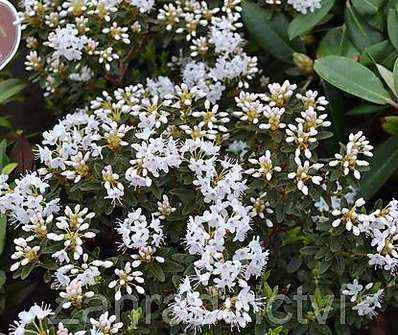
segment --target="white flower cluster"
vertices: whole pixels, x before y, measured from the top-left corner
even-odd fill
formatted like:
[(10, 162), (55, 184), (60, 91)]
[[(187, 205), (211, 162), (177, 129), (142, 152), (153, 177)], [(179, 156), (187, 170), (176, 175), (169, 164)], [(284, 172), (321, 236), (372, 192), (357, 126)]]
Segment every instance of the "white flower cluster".
[(339, 154), (335, 154), (335, 160), (333, 160), (328, 164), (331, 166), (341, 166), (345, 175), (352, 173), (356, 179), (360, 180), (361, 174), (357, 167), (365, 167), (370, 166), (368, 162), (362, 159), (359, 159), (361, 154), (365, 157), (373, 157), (372, 152), (373, 148), (366, 139), (361, 131), (356, 134), (351, 134), (349, 137), (349, 141), (347, 145), (343, 151)]
[(314, 12), (317, 9), (321, 8), (321, 0), (287, 0), (288, 4), (292, 5), (295, 10), (303, 14), (306, 14), (310, 12)]
[[(331, 210), (324, 200), (317, 205), (320, 211), (324, 213), (331, 212), (333, 217), (332, 222), (332, 226), (336, 228), (342, 225), (356, 236), (362, 235), (370, 239), (371, 247), (375, 249), (375, 253), (368, 253), (369, 265), (381, 268), (394, 274), (398, 267), (398, 202), (395, 200), (390, 201), (388, 205), (384, 208), (375, 210), (367, 215), (364, 209), (365, 201), (362, 197), (355, 200), (356, 194), (352, 194), (344, 202), (348, 204), (345, 208), (337, 198), (332, 198), (332, 206)], [(316, 220), (327, 221), (326, 216), (320, 216), (315, 218)]]
[(302, 14), (307, 14), (315, 11), (320, 8), (321, 8), (321, 2), (322, 0), (273, 0), (265, 0), (265, 2), (269, 5), (281, 5), (286, 2), (287, 4), (292, 6), (296, 11)]
[(166, 24), (166, 30), (174, 30), (179, 34), (183, 34), (189, 43), (190, 57), (183, 53), (183, 57), (179, 61), (181, 65), (182, 80), (190, 87), (197, 86), (207, 94), (207, 99), (213, 103), (219, 100), (228, 83), (233, 80), (238, 79), (238, 87), (248, 87), (248, 81), (258, 72), (257, 65), (257, 58), (248, 56), (242, 49), (245, 42), (238, 30), (242, 27), (240, 0), (224, 0), (223, 6), (210, 9), (206, 1), (179, 1), (165, 5), (159, 12), (157, 19)]
[(20, 312), (18, 315), (18, 320), (13, 322), (15, 323), (10, 327), (10, 334), (15, 335), (21, 335), (25, 334), (26, 329), (28, 325), (32, 323), (36, 320), (39, 320), (40, 324), (45, 319), (54, 314), (49, 307), (44, 305), (40, 306), (35, 303), (29, 310)]
[(363, 218), (364, 224), (364, 229), (366, 233), (371, 239), (371, 246), (376, 249), (374, 254), (369, 254), (369, 265), (384, 268), (384, 270), (394, 272), (398, 269), (398, 203), (396, 200), (392, 200), (385, 208), (376, 211), (368, 215)]
[(365, 287), (359, 283), (356, 278), (352, 283), (346, 284), (345, 287), (342, 291), (343, 294), (351, 297), (350, 302), (355, 303), (352, 309), (357, 312), (359, 316), (367, 316), (371, 318), (377, 315), (376, 309), (382, 308), (381, 303), (384, 293), (384, 289), (371, 290), (375, 287), (373, 283), (368, 283)]
[[(181, 72), (183, 81), (190, 87), (197, 86), (207, 94), (209, 100), (214, 103), (220, 99), (222, 93), (231, 81), (237, 80), (240, 86), (248, 87), (248, 82), (257, 72), (257, 58), (248, 56), (242, 48), (245, 43), (239, 31), (242, 26), (240, 0), (224, 0), (223, 6), (210, 8), (206, 1), (189, 0), (177, 1), (162, 5), (163, 1), (147, 0), (112, 1), (104, 0), (92, 0), (64, 1), (61, 6), (52, 1), (34, 1), (21, 2), (22, 11), (21, 15), (26, 33), (27, 46), (31, 49), (26, 61), (27, 70), (36, 72), (41, 78), (47, 93), (53, 93), (60, 83), (68, 79), (77, 82), (83, 82), (96, 78), (100, 79), (104, 77), (104, 73), (109, 72), (116, 76), (124, 74), (130, 57), (139, 50), (149, 31), (169, 31), (175, 34), (174, 39), (178, 40), (180, 36), (184, 36), (189, 45), (178, 52), (178, 58), (173, 58), (172, 63), (177, 66), (177, 72)], [(153, 88), (170, 93), (170, 80), (163, 76), (151, 81)], [(99, 65), (106, 67), (104, 72)]]
[(34, 304), (29, 310), (20, 312), (18, 315), (19, 320), (14, 322), (14, 324), (10, 326), (9, 333), (11, 335), (38, 334), (76, 335), (84, 335), (89, 333), (93, 335), (102, 335), (117, 334), (123, 326), (123, 322), (116, 322), (116, 315), (109, 315), (108, 311), (100, 315), (98, 319), (90, 318), (90, 330), (88, 331), (84, 329), (72, 332), (61, 322), (54, 326), (51, 321), (51, 316), (55, 314), (49, 306)]
[[(259, 238), (254, 237), (250, 243), (243, 247), (235, 250), (232, 254), (226, 252), (226, 244), (229, 240), (234, 243), (243, 242), (247, 233), (251, 229), (250, 225), (251, 219), (248, 206), (246, 207), (236, 199), (232, 201), (215, 201), (203, 215), (191, 217), (188, 223), (186, 239), (187, 248), (190, 254), (201, 256), (194, 264), (196, 274), (191, 277), (186, 277), (179, 289), (172, 308), (175, 318), (179, 322), (183, 322), (194, 328), (199, 328), (214, 325), (222, 321), (234, 327), (243, 328), (252, 321), (250, 314), (258, 312), (262, 305), (261, 300), (257, 298), (254, 292), (247, 283), (252, 277), (256, 278), (261, 275), (267, 263), (269, 252), (262, 249)], [(209, 308), (207, 299), (213, 300), (209, 304), (215, 308)]]

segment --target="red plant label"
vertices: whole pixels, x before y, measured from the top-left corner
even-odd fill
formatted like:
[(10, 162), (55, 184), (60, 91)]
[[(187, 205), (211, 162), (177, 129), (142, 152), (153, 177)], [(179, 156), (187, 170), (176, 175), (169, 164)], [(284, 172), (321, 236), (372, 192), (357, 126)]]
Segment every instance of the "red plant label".
[(5, 0), (0, 0), (0, 70), (4, 68), (7, 64), (13, 57), (17, 50), (20, 42), (21, 36), (21, 29), (18, 23), (18, 19), (17, 12), (11, 3)]

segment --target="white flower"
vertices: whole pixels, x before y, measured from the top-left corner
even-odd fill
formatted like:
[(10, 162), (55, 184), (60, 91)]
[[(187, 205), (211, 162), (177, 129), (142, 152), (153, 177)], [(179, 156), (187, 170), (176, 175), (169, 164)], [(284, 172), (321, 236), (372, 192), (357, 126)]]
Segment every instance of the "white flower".
[(368, 316), (372, 318), (377, 315), (376, 309), (378, 309), (382, 307), (381, 302), (383, 298), (384, 293), (384, 289), (379, 289), (376, 293), (367, 295), (365, 299), (360, 302), (351, 309), (356, 310), (359, 316)]
[(332, 167), (336, 166), (341, 165), (345, 176), (352, 172), (355, 178), (359, 180), (361, 178), (361, 174), (357, 167), (366, 167), (370, 164), (367, 161), (359, 159), (359, 155), (363, 155), (366, 157), (373, 157), (372, 150), (373, 148), (366, 139), (362, 132), (358, 132), (357, 134), (350, 134), (348, 143), (344, 151), (338, 154), (335, 154), (335, 160), (333, 160), (328, 164)]
[(129, 3), (139, 9), (141, 13), (145, 13), (150, 11), (153, 7), (155, 3), (155, 0), (128, 0)]
[(268, 102), (271, 107), (275, 107), (282, 108), (286, 107), (288, 102), (293, 94), (295, 89), (296, 89), (298, 85), (292, 84), (287, 80), (286, 81), (285, 80), (281, 86), (279, 83), (273, 83), (268, 85), (269, 93), (270, 91), (270, 96), (262, 96), (263, 100)]
[(80, 309), (87, 299), (94, 297), (94, 292), (90, 291), (84, 292), (82, 283), (78, 279), (74, 279), (67, 285), (64, 292), (60, 292), (59, 296), (65, 300), (62, 306), (65, 310), (72, 306), (76, 308)]
[(80, 60), (82, 57), (82, 51), (85, 46), (87, 42), (87, 37), (83, 35), (84, 36), (78, 36), (79, 32), (77, 28), (73, 24), (68, 24), (63, 28), (58, 27), (55, 31), (50, 33), (48, 37), (48, 42), (43, 43), (56, 50), (53, 54), (56, 58), (63, 56), (69, 61), (76, 60)]
[(104, 182), (104, 186), (108, 194), (106, 198), (107, 198), (111, 199), (113, 203), (120, 202), (121, 202), (121, 200), (124, 195), (124, 187), (122, 183), (118, 182), (119, 178), (119, 174), (113, 173), (111, 165), (107, 165), (102, 171), (102, 177)]
[(119, 333), (119, 330), (123, 327), (123, 323), (121, 322), (115, 322), (116, 320), (116, 316), (114, 315), (109, 316), (109, 312), (108, 311), (102, 314), (101, 314), (98, 320), (96, 320), (92, 318), (90, 318), (90, 322), (92, 326), (92, 334), (101, 335), (107, 335)]
[(110, 71), (111, 67), (110, 62), (111, 64), (114, 60), (118, 60), (120, 58), (118, 54), (115, 53), (112, 47), (109, 47), (103, 50), (96, 51), (95, 54), (98, 55), (98, 63), (100, 64), (104, 64), (106, 71)]
[(300, 158), (296, 156), (295, 161), (297, 165), (297, 171), (289, 173), (288, 176), (289, 179), (294, 179), (296, 183), (299, 190), (306, 195), (308, 195), (308, 186), (305, 184), (309, 181), (316, 185), (320, 185), (323, 179), (321, 176), (314, 175), (317, 171), (323, 167), (323, 164), (318, 163), (310, 165), (310, 161), (305, 161), (303, 165)]
[(167, 195), (163, 195), (162, 197), (162, 201), (158, 201), (157, 204), (158, 208), (158, 212), (155, 212), (154, 215), (159, 217), (160, 220), (164, 220), (168, 218), (170, 215), (176, 211), (176, 208), (172, 207), (170, 204), (169, 199)]
[(149, 224), (146, 217), (143, 213), (141, 208), (139, 208), (133, 212), (129, 213), (126, 219), (119, 222), (119, 226), (117, 228), (117, 232), (121, 235), (123, 242), (123, 246), (127, 248), (136, 249), (144, 248), (148, 246), (159, 247), (162, 243), (164, 238), (163, 233), (162, 227), (159, 219), (152, 215), (152, 219)]
[(268, 129), (272, 131), (276, 131), (276, 130), (285, 128), (286, 124), (280, 121), (285, 112), (285, 108), (271, 107), (267, 104), (264, 108), (263, 113), (264, 115), (267, 119), (267, 123), (261, 123), (259, 126), (260, 129)]
[(10, 330), (9, 335), (21, 335), (26, 334), (25, 327), (35, 321), (37, 318), (40, 322), (49, 316), (54, 314), (49, 306), (43, 304), (40, 306), (35, 303), (28, 311), (23, 311), (18, 314), (18, 321), (14, 321), (14, 324), (10, 326)]
[(125, 289), (128, 294), (131, 295), (134, 287), (136, 292), (140, 294), (144, 294), (145, 292), (144, 288), (137, 284), (143, 284), (144, 282), (143, 273), (140, 271), (132, 271), (131, 262), (126, 262), (124, 269), (115, 269), (115, 273), (119, 278), (110, 282), (108, 286), (110, 288), (116, 288), (115, 299), (118, 302), (121, 298), (121, 289)]
[(117, 22), (113, 22), (111, 26), (103, 28), (102, 32), (105, 34), (110, 34), (114, 40), (115, 39), (117, 41), (121, 40), (122, 42), (126, 44), (130, 44), (131, 42), (129, 38), (128, 32), (128, 28), (126, 27), (122, 27), (118, 26)]
[[(83, 254), (83, 247), (82, 249), (83, 242), (82, 238), (90, 239), (95, 237), (95, 233), (91, 231), (87, 231), (91, 227), (87, 221), (91, 220), (96, 215), (93, 213), (88, 213), (88, 208), (80, 209), (80, 205), (76, 205), (73, 211), (68, 205), (65, 209), (65, 216), (57, 217), (56, 227), (61, 231), (57, 233), (49, 233), (47, 236), (49, 240), (56, 241), (65, 241), (63, 242), (65, 252), (70, 252), (75, 260), (78, 260)], [(55, 254), (52, 256), (58, 258), (59, 254)]]
[(73, 333), (71, 332), (65, 327), (64, 326), (62, 322), (61, 321), (58, 325), (58, 327), (56, 335), (85, 335), (86, 333), (86, 331), (78, 331)]
[(29, 246), (29, 242), (33, 242), (34, 238), (33, 236), (29, 236), (27, 239), (21, 237), (14, 239), (15, 248), (15, 252), (11, 255), (11, 259), (18, 260), (11, 266), (10, 270), (15, 271), (21, 266), (25, 266), (30, 263), (33, 264), (38, 263), (40, 254), (39, 256), (40, 247), (39, 245), (33, 246)]
[(70, 161), (65, 161), (65, 165), (69, 166), (73, 168), (73, 170), (68, 170), (61, 173), (64, 176), (68, 179), (73, 179), (74, 183), (78, 183), (82, 178), (84, 178), (88, 177), (90, 173), (90, 169), (88, 165), (87, 166), (87, 162), (90, 157), (90, 153), (88, 152), (83, 155), (82, 151), (77, 153), (79, 154), (72, 156)]
[(308, 159), (312, 158), (311, 145), (317, 141), (315, 137), (318, 133), (314, 128), (312, 128), (305, 130), (303, 125), (304, 124), (300, 123), (296, 126), (291, 124), (288, 125), (288, 129), (285, 130), (287, 135), (286, 140), (287, 143), (294, 143), (296, 147), (295, 154), (296, 157), (300, 156), (301, 153), (304, 153), (305, 157)]
[(257, 165), (260, 167), (258, 168), (253, 168), (246, 170), (246, 173), (251, 175), (255, 178), (265, 177), (267, 181), (270, 181), (273, 175), (273, 172), (280, 172), (282, 171), (281, 167), (277, 166), (273, 166), (273, 164), (271, 158), (271, 152), (268, 150), (266, 150), (265, 155), (262, 156), (257, 159), (251, 158), (247, 160), (252, 164)]
[(267, 214), (273, 214), (274, 212), (272, 208), (270, 208), (270, 203), (262, 199), (267, 195), (265, 194), (258, 198), (250, 198), (252, 205), (253, 206), (249, 206), (250, 210), (249, 215), (252, 217), (260, 217), (261, 219), (265, 219), (265, 221), (268, 227), (273, 227), (273, 225), (272, 221), (268, 218), (266, 218), (264, 212)]
[(357, 212), (358, 209), (365, 205), (365, 202), (363, 198), (358, 198), (355, 202), (354, 206), (350, 209), (346, 208), (339, 209), (335, 209), (332, 211), (332, 215), (338, 217), (338, 218), (333, 221), (332, 224), (333, 227), (338, 227), (341, 223), (345, 224), (347, 231), (352, 231), (355, 236), (359, 236), (361, 231), (358, 225), (360, 222), (360, 216)]
[(357, 299), (359, 293), (363, 290), (363, 286), (359, 284), (357, 279), (355, 279), (352, 284), (348, 283), (346, 286), (346, 288), (341, 292), (345, 295), (351, 296), (351, 302), (355, 302)]

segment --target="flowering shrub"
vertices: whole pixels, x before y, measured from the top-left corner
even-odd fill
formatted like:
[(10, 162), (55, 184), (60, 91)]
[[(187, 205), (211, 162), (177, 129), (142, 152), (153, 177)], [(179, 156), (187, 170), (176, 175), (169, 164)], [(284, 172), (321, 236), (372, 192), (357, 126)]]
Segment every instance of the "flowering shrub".
[[(373, 148), (361, 133), (350, 135), (348, 143), (331, 159), (318, 158), (318, 142), (332, 135), (324, 129), (331, 125), (325, 112), (328, 102), (315, 91), (295, 92), (297, 87), (286, 81), (282, 84), (270, 84), (266, 93), (241, 92), (232, 100), (225, 99), (224, 106), (211, 104), (201, 87), (175, 86), (171, 95), (159, 96), (149, 87), (135, 85), (104, 94), (92, 101), (89, 108), (66, 116), (52, 130), (45, 132), (36, 153), (41, 167), (7, 185), (7, 176), (2, 175), (0, 208), (21, 231), (16, 240), (11, 269), (16, 277), (27, 278), (32, 271), (44, 270), (45, 277), (58, 293), (62, 311), (54, 318), (50, 309), (36, 305), (21, 314), (10, 332), (15, 334), (48, 332), (82, 334), (88, 330), (93, 334), (130, 333), (135, 329), (151, 328), (151, 332), (190, 331), (213, 329), (252, 332), (254, 327), (269, 331), (277, 325), (271, 311), (276, 307), (292, 314), (299, 302), (293, 298), (298, 294), (314, 295), (316, 300), (301, 301), (302, 314), (285, 322), (284, 327), (296, 332), (317, 327), (344, 327), (338, 320), (346, 295), (353, 310), (347, 316), (348, 325), (363, 326), (395, 294), (394, 271), (397, 267), (397, 204), (394, 200), (385, 208), (378, 207), (366, 214), (363, 200), (355, 194), (355, 184), (368, 164)], [(273, 305), (279, 288), (271, 289), (270, 284), (281, 288), (289, 301), (281, 307)], [(87, 320), (87, 311), (97, 310), (101, 297), (105, 298), (102, 314)], [(157, 296), (147, 307), (147, 295)], [(326, 314), (325, 325), (317, 323)], [(126, 300), (134, 303), (129, 310)]]
[[(100, 93), (106, 85), (120, 86), (127, 81), (131, 81), (132, 63), (135, 70), (147, 77), (148, 62), (160, 63), (161, 73), (181, 77), (189, 87), (198, 86), (208, 94), (208, 99), (215, 103), (227, 86), (239, 81), (239, 86), (247, 86), (247, 82), (257, 71), (257, 58), (248, 56), (243, 49), (244, 41), (240, 33), (241, 24), (240, 19), (240, 0), (225, 0), (222, 5), (217, 6), (218, 2), (209, 5), (205, 2), (185, 0), (168, 3), (164, 1), (144, 0), (112, 1), (77, 0), (60, 2), (54, 1), (22, 1), (20, 14), (26, 36), (26, 42), (29, 50), (26, 61), (26, 69), (33, 72), (35, 78), (52, 98), (58, 109), (65, 99), (74, 106), (87, 103), (87, 99)], [(169, 79), (161, 76), (154, 80), (148, 79), (148, 84), (162, 95), (167, 94), (173, 86)], [(174, 52), (169, 55), (164, 51), (160, 61), (154, 56), (146, 55), (150, 52), (155, 53), (158, 48), (163, 48)], [(159, 75), (159, 69), (155, 68), (155, 76)], [(144, 62), (141, 66), (137, 66), (136, 62)]]
[[(379, 180), (395, 171), (389, 168), (375, 169), (373, 161), (380, 162), (380, 147), (375, 150), (362, 131), (345, 131), (339, 114), (347, 101), (325, 81), (319, 86), (317, 73), (328, 82), (373, 103), (396, 107), (393, 72), (377, 64), (376, 68), (389, 88), (388, 92), (370, 70), (350, 58), (357, 56), (363, 63), (388, 47), (384, 44), (360, 49), (363, 38), (356, 34), (351, 21), (362, 23), (355, 15), (389, 17), (389, 30), (398, 17), (390, 2), (370, 4), (355, 0), (347, 2), (345, 19), (347, 31), (331, 28), (318, 45), (317, 38), (334, 22), (342, 5), (333, 0), (265, 1), (234, 0), (212, 1), (115, 0), (27, 1), (20, 1), (20, 16), (28, 49), (26, 66), (45, 91), (47, 104), (63, 116), (35, 147), (36, 163), (34, 169), (19, 176), (9, 175), (16, 163), (0, 174), (0, 248), (2, 252), (7, 220), (10, 245), (6, 250), (11, 276), (24, 284), (29, 278), (52, 291), (44, 300), (38, 298), (17, 316), (9, 329), (10, 334), (92, 335), (119, 334), (302, 334), (348, 334), (367, 327), (383, 311), (397, 305), (398, 233), (398, 202), (385, 196), (386, 203), (368, 201), (378, 186), (365, 193), (362, 184), (377, 185), (369, 178), (375, 170)], [(382, 31), (381, 21), (374, 19), (369, 25)], [(249, 33), (249, 44), (243, 35), (243, 22)], [(396, 156), (384, 157), (389, 167)], [(284, 79), (272, 84), (268, 76)], [(4, 283), (4, 273), (0, 270), (0, 288)], [(295, 75), (297, 85), (285, 78)], [(388, 33), (393, 45), (395, 35)], [(314, 61), (315, 54), (324, 58)]]

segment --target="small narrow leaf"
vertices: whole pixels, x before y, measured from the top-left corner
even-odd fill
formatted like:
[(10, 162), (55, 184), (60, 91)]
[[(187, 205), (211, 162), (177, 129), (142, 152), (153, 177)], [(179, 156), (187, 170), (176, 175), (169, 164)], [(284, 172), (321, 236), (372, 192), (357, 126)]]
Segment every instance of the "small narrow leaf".
[(314, 68), (317, 74), (326, 81), (340, 89), (348, 93), (363, 99), (367, 101), (382, 105), (391, 103), (392, 102), (390, 94), (385, 89), (382, 83), (376, 75), (366, 67), (351, 59), (338, 56), (327, 56), (316, 61)]

